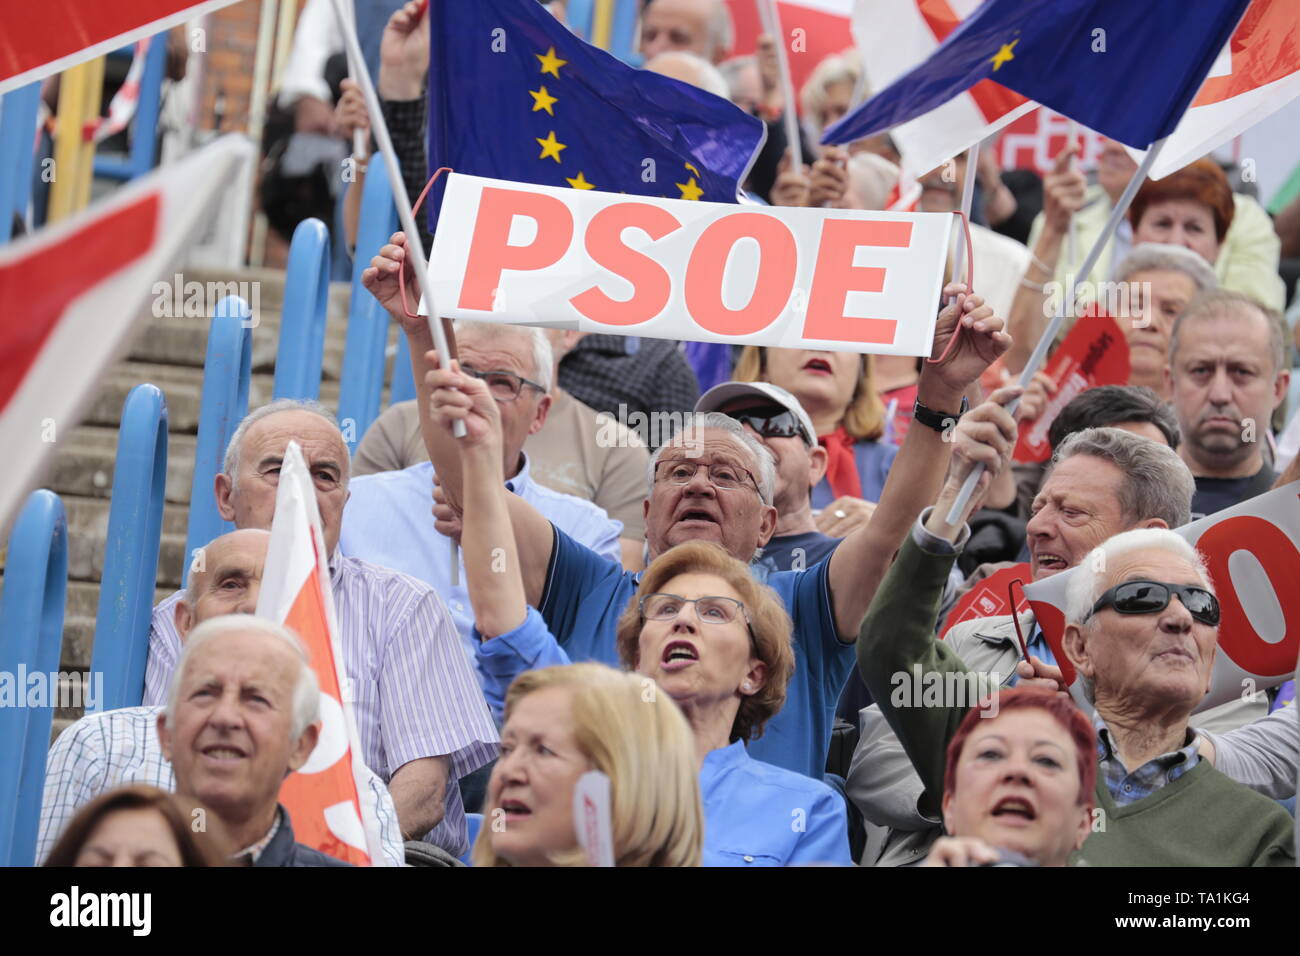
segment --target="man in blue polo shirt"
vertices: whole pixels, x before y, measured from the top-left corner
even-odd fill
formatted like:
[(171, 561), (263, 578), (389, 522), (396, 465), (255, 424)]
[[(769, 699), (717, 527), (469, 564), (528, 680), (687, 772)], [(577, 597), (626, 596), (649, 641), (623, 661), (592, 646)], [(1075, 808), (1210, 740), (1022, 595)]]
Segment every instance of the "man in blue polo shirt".
[[(817, 778), (822, 777), (837, 696), (854, 661), (852, 646), (872, 596), (915, 519), (938, 492), (950, 451), (945, 422), (956, 418), (966, 388), (1011, 344), (1000, 319), (959, 284), (944, 289), (951, 302), (938, 316), (934, 353), (943, 360), (927, 365), (920, 381), (917, 421), (933, 427), (910, 429), (872, 520), (845, 539), (825, 560), (806, 570), (772, 573), (766, 582), (782, 597), (794, 623), (795, 670), (784, 707), (749, 749), (752, 757)], [(776, 530), (772, 457), (732, 419), (708, 417), (661, 447), (652, 463), (649, 497), (645, 505), (647, 546), (650, 560), (685, 540), (711, 540), (748, 563)], [(572, 660), (594, 659), (617, 665), (615, 631), (618, 618), (635, 594), (638, 577), (572, 541), (528, 503), (512, 495), (511, 516), (528, 602), (540, 610), (550, 630)], [(462, 499), (459, 453), (447, 425), (466, 414), (474, 399), (460, 389), (465, 379), (456, 364), (440, 368), (426, 321), (406, 318), (397, 289), (397, 273), (404, 266), (404, 238), (399, 234), (381, 250), (362, 280), (407, 332), (423, 416), (432, 416), (437, 427), (423, 429), (449, 504), (455, 509)], [(960, 322), (961, 331), (951, 348), (946, 348)]]

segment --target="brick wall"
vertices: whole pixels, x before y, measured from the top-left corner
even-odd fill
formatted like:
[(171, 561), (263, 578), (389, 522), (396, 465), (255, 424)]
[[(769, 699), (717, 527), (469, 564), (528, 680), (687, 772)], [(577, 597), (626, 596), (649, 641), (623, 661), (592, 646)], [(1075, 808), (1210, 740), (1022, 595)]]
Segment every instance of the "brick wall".
[[(207, 55), (202, 93), (201, 129), (214, 129), (215, 99), (219, 89), (224, 99), (224, 115), (221, 131), (246, 131), (256, 55), (257, 35), (263, 0), (241, 0), (210, 15), (206, 37)], [(296, 0), (300, 10), (306, 0)]]

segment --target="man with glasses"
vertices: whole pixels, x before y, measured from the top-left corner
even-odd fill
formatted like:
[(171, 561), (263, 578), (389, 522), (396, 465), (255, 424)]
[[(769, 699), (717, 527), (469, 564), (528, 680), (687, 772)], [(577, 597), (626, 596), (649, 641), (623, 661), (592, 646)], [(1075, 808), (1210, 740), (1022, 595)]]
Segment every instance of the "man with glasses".
[[(462, 371), (485, 382), (500, 411), (506, 487), (531, 504), (572, 538), (611, 560), (620, 561), (619, 537), (622, 526), (591, 502), (546, 488), (531, 478), (528, 455), (522, 450), (526, 439), (541, 429), (550, 410), (553, 363), (549, 340), (540, 329), (497, 324), (464, 322), (457, 325), (456, 332)], [(454, 552), (452, 542), (435, 525), (433, 515), (435, 474), (433, 465), (428, 460), (405, 469), (356, 477), (351, 484), (351, 498), (344, 514), (339, 542), (342, 553), (398, 570), (432, 585), (446, 602), (471, 662), (478, 642), (472, 637), (473, 617), (459, 554)]]
[(796, 398), (785, 389), (763, 382), (726, 382), (709, 389), (695, 405), (697, 413), (716, 411), (736, 420), (774, 457), (776, 468), (776, 486), (773, 503), (777, 511), (776, 531), (764, 549), (757, 565), (767, 571), (798, 570), (814, 566), (834, 549), (840, 540), (823, 534), (816, 529), (811, 504), (811, 490), (826, 473), (827, 451), (818, 444), (811, 420)]

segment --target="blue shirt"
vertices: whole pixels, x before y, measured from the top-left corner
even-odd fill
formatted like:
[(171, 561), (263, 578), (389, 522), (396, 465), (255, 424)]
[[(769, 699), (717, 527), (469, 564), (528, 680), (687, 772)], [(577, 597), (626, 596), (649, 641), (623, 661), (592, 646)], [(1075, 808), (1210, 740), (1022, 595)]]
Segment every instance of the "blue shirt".
[[(839, 642), (828, 585), (828, 559), (806, 570), (773, 572), (765, 581), (781, 599), (794, 624), (793, 645), (796, 662), (783, 709), (768, 722), (764, 735), (749, 745), (749, 754), (758, 759), (820, 780), (823, 776), (836, 703), (846, 678), (855, 663), (853, 645)], [(620, 564), (596, 554), (557, 528), (545, 591), (540, 610), (547, 626), (572, 660), (598, 660), (616, 667), (619, 663), (615, 637), (618, 618), (636, 593), (639, 576), (625, 571)]]
[[(898, 446), (888, 442), (863, 440), (855, 442), (853, 447), (860, 485), (861, 495), (864, 500), (875, 502), (879, 500), (890, 468), (899, 450)], [(836, 499), (828, 479), (824, 478), (812, 488), (811, 505), (814, 509), (824, 509)]]
[[(463, 561), (457, 548), (458, 575), (456, 587), (451, 584), (451, 541), (436, 530), (432, 514), (433, 464), (424, 462), (403, 470), (356, 477), (349, 483), (350, 497), (344, 509), (339, 542), (340, 553), (408, 574), (433, 586), (446, 604), (471, 661), (474, 657), (478, 641), (473, 636), (473, 612), (468, 595)], [(546, 488), (531, 480), (527, 456), (518, 473), (505, 486), (535, 507), (540, 513), (589, 549), (614, 561), (620, 560), (619, 540), (623, 525), (591, 502)]]
[(704, 817), (703, 866), (781, 866), (818, 863), (852, 866), (848, 840), (846, 807), (842, 797), (821, 781), (752, 758), (740, 740), (706, 755), (700, 775)]

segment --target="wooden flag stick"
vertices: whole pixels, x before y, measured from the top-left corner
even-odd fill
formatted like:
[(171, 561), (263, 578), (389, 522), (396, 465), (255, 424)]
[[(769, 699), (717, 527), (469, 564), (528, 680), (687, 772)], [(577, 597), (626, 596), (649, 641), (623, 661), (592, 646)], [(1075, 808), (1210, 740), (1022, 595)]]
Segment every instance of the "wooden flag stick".
[[(1110, 240), (1168, 138), (1164, 137), (1152, 144), (1113, 209), (1101, 233), (1089, 251), (1075, 279), (1075, 285), (1068, 298), (1063, 294), (1054, 317), (1042, 334), (1021, 374), (1018, 384), (1023, 388), (1027, 387), (1043, 363), (1065, 319), (1068, 306), (1072, 307), (1077, 298), (1080, 287), (1095, 265), (1106, 245)], [(982, 465), (977, 464), (966, 479), (946, 518), (948, 525), (956, 525), (969, 501), (984, 470)], [(1006, 405), (1008, 412), (1014, 414), (1019, 402), (1018, 398)]]

